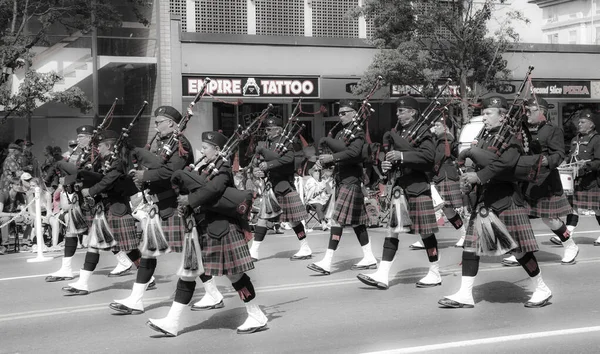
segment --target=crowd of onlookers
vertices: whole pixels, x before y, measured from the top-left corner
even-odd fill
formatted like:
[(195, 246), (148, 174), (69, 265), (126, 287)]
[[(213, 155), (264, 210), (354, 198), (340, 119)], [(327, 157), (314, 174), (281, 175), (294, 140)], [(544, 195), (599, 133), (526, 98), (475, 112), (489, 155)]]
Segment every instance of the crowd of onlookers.
[[(44, 231), (48, 231), (48, 237), (53, 247), (58, 247), (60, 232), (60, 224), (59, 217), (60, 211), (59, 200), (54, 196), (59, 196), (59, 182), (55, 167), (56, 162), (62, 160), (66, 154), (59, 146), (47, 146), (42, 159), (35, 158), (31, 150), (32, 142), (21, 139), (18, 139), (13, 143), (0, 147), (0, 227), (0, 255), (4, 254), (10, 249), (28, 250), (35, 241), (34, 222), (33, 213), (34, 187), (39, 186), (42, 192), (41, 196)], [(69, 149), (71, 150), (78, 144), (74, 141), (69, 141)], [(23, 237), (21, 242), (19, 236)]]

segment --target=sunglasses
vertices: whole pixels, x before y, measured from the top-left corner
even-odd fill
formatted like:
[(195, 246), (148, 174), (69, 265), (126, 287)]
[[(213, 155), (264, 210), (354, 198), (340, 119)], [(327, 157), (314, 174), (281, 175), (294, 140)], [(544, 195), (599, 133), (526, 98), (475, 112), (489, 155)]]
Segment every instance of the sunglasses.
[(337, 114), (341, 115), (345, 115), (354, 111), (348, 110), (344, 111), (339, 111), (339, 113)]

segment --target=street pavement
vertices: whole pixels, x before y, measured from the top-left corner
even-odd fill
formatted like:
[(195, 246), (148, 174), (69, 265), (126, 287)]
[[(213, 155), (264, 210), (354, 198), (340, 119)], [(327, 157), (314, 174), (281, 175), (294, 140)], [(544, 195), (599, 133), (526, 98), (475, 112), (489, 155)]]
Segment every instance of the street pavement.
[[(174, 274), (180, 263), (179, 254), (170, 254), (159, 258), (156, 276), (158, 289), (146, 292), (144, 314), (125, 316), (113, 313), (107, 306), (112, 300), (128, 296), (136, 273), (112, 279), (106, 276), (117, 262), (111, 252), (102, 253), (100, 263), (90, 282), (91, 293), (86, 296), (66, 297), (60, 289), (69, 282), (45, 283), (44, 276), (60, 268), (61, 253), (46, 253), (56, 257), (45, 263), (27, 263), (34, 253), (0, 255), (0, 353), (374, 353), (408, 353), (412, 352), (439, 353), (600, 353), (600, 309), (597, 305), (600, 282), (597, 272), (600, 265), (600, 248), (592, 244), (600, 234), (595, 217), (582, 217), (574, 238), (581, 248), (576, 265), (560, 265), (563, 248), (549, 243), (551, 232), (538, 220), (531, 220), (541, 248), (537, 255), (545, 281), (553, 292), (552, 304), (540, 309), (528, 309), (523, 306), (533, 291), (526, 272), (520, 267), (503, 267), (500, 263), (501, 257), (483, 257), (474, 290), (476, 305), (474, 309), (442, 309), (436, 304), (439, 299), (458, 290), (461, 276), (460, 263), (462, 250), (453, 247), (459, 234), (447, 225), (438, 232), (443, 286), (427, 289), (416, 288), (415, 283), (426, 274), (428, 265), (425, 251), (408, 250), (408, 246), (420, 237), (413, 235), (402, 235), (389, 287), (386, 291), (369, 288), (355, 279), (359, 271), (349, 270), (363, 255), (352, 229), (346, 229), (334, 258), (333, 274), (322, 276), (307, 269), (306, 265), (322, 258), (328, 242), (328, 233), (317, 230), (308, 234), (314, 257), (305, 261), (290, 261), (289, 257), (297, 250), (298, 242), (291, 230), (282, 235), (269, 234), (260, 249), (260, 260), (249, 274), (258, 292), (255, 300), (269, 317), (268, 330), (249, 335), (238, 335), (235, 330), (246, 318), (245, 307), (225, 277), (217, 279), (218, 287), (225, 296), (225, 308), (201, 312), (185, 311), (182, 320), (183, 329), (177, 338), (167, 338), (145, 326), (147, 318), (162, 318), (168, 311), (177, 280)], [(375, 254), (379, 260), (386, 229), (369, 229)], [(79, 249), (73, 261), (74, 270), (82, 266), (85, 252)], [(193, 302), (198, 301), (205, 292), (199, 280)]]

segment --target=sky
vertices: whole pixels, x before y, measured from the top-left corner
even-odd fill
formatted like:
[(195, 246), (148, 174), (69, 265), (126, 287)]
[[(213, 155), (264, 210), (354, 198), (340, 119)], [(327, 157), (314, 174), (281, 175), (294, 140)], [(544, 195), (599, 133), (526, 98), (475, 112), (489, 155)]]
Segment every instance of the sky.
[(541, 28), (543, 22), (542, 17), (542, 10), (537, 5), (528, 3), (527, 0), (509, 0), (503, 5), (498, 5), (492, 17), (493, 19), (490, 23), (490, 31), (491, 33), (503, 23), (505, 23), (506, 15), (507, 11), (517, 10), (521, 11), (529, 20), (531, 24), (513, 23), (513, 27), (520, 34), (520, 42), (525, 43), (544, 43)]

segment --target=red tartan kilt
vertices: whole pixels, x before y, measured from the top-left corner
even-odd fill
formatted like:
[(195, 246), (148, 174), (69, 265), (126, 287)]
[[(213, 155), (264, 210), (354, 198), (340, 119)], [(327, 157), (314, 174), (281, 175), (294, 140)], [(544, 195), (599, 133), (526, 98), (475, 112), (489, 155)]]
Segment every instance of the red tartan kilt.
[(445, 205), (454, 208), (461, 208), (463, 205), (463, 197), (460, 188), (460, 182), (447, 179), (445, 179), (435, 185), (441, 196), (445, 201)]
[(161, 227), (167, 241), (172, 252), (181, 253), (183, 250), (183, 246), (185, 230), (185, 224), (182, 218), (179, 217), (178, 213), (175, 212), (172, 216), (166, 219), (161, 219)]
[(117, 243), (117, 245), (113, 246), (111, 250), (116, 252), (123, 251), (129, 251), (138, 248), (140, 241), (135, 225), (135, 219), (129, 214), (122, 216), (115, 216), (108, 212), (107, 220), (108, 224)]
[(407, 195), (407, 199), (410, 218), (412, 222), (410, 233), (425, 235), (429, 235), (439, 231), (431, 196), (423, 195), (416, 197), (412, 197)]
[(299, 222), (303, 220), (307, 220), (308, 216), (305, 205), (303, 204), (297, 191), (292, 191), (283, 196), (278, 196), (276, 197), (279, 204), (282, 209), (282, 213), (279, 218), (280, 222)]
[[(513, 252), (537, 252), (539, 249), (529, 218), (527, 208), (518, 206), (513, 203), (510, 207), (499, 214), (494, 212), (507, 228), (510, 234), (519, 246)], [(472, 213), (467, 229), (467, 234), (465, 239), (464, 248), (471, 248), (478, 249), (477, 236), (474, 232), (474, 223), (478, 213)], [(477, 209), (479, 211), (479, 205)]]
[(532, 200), (526, 199), (529, 204), (529, 215), (533, 217), (548, 218), (552, 218), (565, 216), (569, 214), (573, 211), (571, 206), (567, 198), (563, 193), (559, 196), (554, 196), (543, 198), (536, 200)]
[(600, 210), (600, 187), (594, 187), (588, 190), (575, 190), (573, 201), (573, 206), (579, 209)]
[(218, 240), (209, 236), (205, 233), (199, 237), (201, 238), (200, 244), (204, 269), (206, 275), (216, 276), (240, 274), (248, 271), (254, 269), (254, 265), (250, 256), (249, 249), (242, 230), (239, 225), (230, 222), (229, 233)]
[(341, 225), (368, 225), (369, 220), (364, 201), (364, 196), (361, 187), (353, 184), (340, 184), (336, 190), (335, 205), (335, 209), (333, 213), (332, 219), (336, 221)]

